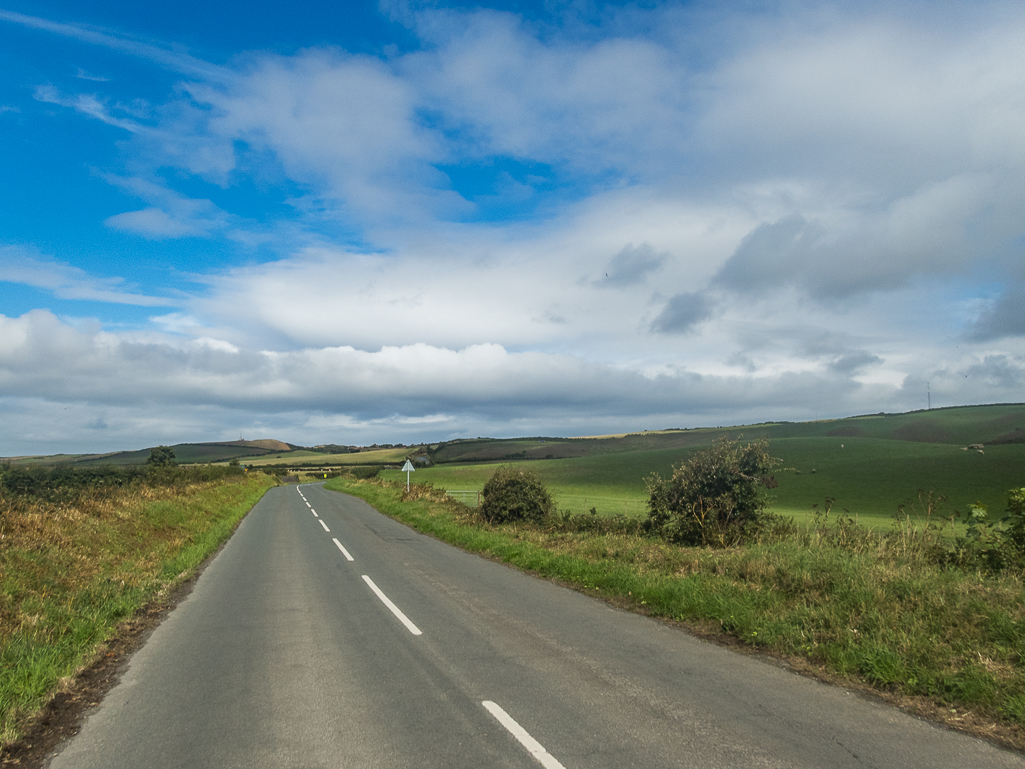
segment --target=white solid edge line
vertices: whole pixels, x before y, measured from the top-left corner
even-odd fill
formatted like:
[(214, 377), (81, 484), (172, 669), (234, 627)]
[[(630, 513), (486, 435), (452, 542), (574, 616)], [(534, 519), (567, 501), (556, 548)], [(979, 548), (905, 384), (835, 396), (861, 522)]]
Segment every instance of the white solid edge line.
[(323, 528), (326, 532), (330, 532), (330, 530), (326, 524), (323, 520), (318, 518), (319, 521)]
[(482, 705), (525, 747), (532, 756), (547, 769), (565, 769), (561, 763), (557, 760), (538, 742), (498, 705), (491, 701), (483, 701)]
[(352, 562), (354, 559), (336, 537), (332, 540), (337, 547), (348, 561)]
[(413, 635), (422, 635), (422, 632), (403, 613), (376, 585), (368, 575), (362, 575), (362, 578), (377, 596), (386, 606), (406, 627)]

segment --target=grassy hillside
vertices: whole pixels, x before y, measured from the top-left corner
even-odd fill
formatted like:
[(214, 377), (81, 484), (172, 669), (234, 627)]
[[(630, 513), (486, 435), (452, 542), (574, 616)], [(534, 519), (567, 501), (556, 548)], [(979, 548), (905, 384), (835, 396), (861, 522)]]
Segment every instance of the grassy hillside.
[[(192, 443), (182, 443), (171, 446), (178, 462), (184, 464), (203, 464), (225, 462), (235, 459), (257, 457), (276, 452), (289, 451), (288, 444), (274, 440), (258, 440), (252, 441)], [(20, 466), (71, 464), (86, 466), (115, 465), (123, 466), (144, 465), (149, 456), (151, 447), (139, 450), (107, 453), (103, 454), (58, 455), (5, 458), (13, 465)]]
[[(644, 478), (652, 472), (668, 475), (673, 465), (722, 436), (769, 439), (771, 452), (784, 460), (772, 498), (773, 510), (803, 519), (811, 516), (812, 506), (834, 497), (836, 510), (845, 509), (874, 526), (886, 526), (898, 505), (922, 490), (949, 497), (944, 509), (965, 511), (974, 501), (983, 501), (994, 512), (1002, 512), (1008, 488), (1025, 485), (1025, 443), (1011, 442), (993, 445), (993, 440), (1013, 441), (1025, 425), (1025, 404), (940, 409), (906, 414), (872, 415), (806, 423), (777, 423), (722, 429), (718, 428), (579, 439), (524, 439), (505, 441), (461, 441), (439, 447), (433, 458), (446, 463), (417, 471), (414, 478), (448, 489), (479, 490), (495, 468), (504, 463), (525, 461), (542, 453), (560, 458), (529, 460), (529, 467), (544, 480), (561, 508), (583, 513), (593, 506), (602, 514), (644, 515), (646, 498)], [(965, 449), (967, 444), (985, 444), (984, 453)], [(401, 474), (387, 471), (384, 477), (399, 478)]]
[(655, 431), (623, 435), (585, 438), (525, 438), (502, 440), (486, 439), (462, 440), (441, 444), (432, 455), (438, 464), (554, 459), (672, 449), (690, 449), (709, 445), (721, 436), (776, 439), (793, 438), (871, 438), (909, 442), (940, 443), (959, 446), (975, 443), (987, 444), (1014, 440), (1025, 443), (1025, 404), (1001, 404), (937, 409), (899, 414), (880, 414), (856, 416), (842, 419), (795, 423), (767, 423), (734, 427)]
[(284, 464), (295, 467), (348, 466), (403, 463), (410, 449), (403, 447), (398, 448), (376, 449), (341, 454), (323, 453), (305, 450), (293, 451), (286, 453), (273, 453), (253, 459), (246, 460), (245, 464), (260, 467), (271, 465)]

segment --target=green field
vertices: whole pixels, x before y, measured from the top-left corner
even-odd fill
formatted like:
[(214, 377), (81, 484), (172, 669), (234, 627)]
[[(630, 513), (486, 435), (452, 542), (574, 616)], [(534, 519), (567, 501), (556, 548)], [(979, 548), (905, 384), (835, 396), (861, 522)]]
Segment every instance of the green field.
[[(804, 521), (812, 516), (813, 505), (823, 506), (827, 497), (835, 499), (834, 511), (846, 510), (869, 526), (888, 526), (897, 506), (924, 491), (947, 497), (943, 512), (966, 511), (969, 505), (980, 500), (999, 518), (1009, 488), (1025, 485), (1025, 442), (1010, 442), (1025, 440), (1025, 405), (998, 405), (942, 409), (906, 414), (866, 416), (807, 423), (781, 423), (728, 428), (675, 431), (583, 439), (536, 439), (460, 441), (442, 445), (433, 453), (437, 466), (418, 469), (412, 479), (450, 490), (478, 491), (501, 464), (521, 463), (543, 479), (560, 508), (579, 514), (594, 507), (599, 514), (645, 515), (647, 498), (644, 480), (652, 471), (668, 477), (673, 465), (724, 435), (747, 440), (766, 436), (772, 453), (784, 462), (776, 477), (780, 484), (770, 495), (772, 510)], [(404, 473), (384, 470), (384, 479), (405, 479)], [(968, 444), (985, 444), (983, 453), (967, 448)], [(551, 454), (556, 457), (530, 459)]]
[(269, 454), (252, 459), (245, 459), (244, 464), (257, 467), (286, 464), (292, 467), (309, 467), (350, 466), (384, 464), (402, 464), (410, 448), (398, 447), (399, 448), (377, 449), (341, 454), (330, 454), (301, 450)]

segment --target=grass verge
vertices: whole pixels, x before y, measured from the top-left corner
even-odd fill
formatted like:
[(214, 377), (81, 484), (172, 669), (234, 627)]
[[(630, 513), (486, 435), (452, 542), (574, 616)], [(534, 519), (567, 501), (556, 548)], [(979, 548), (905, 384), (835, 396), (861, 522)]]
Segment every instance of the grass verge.
[(620, 530), (596, 515), (591, 527), (558, 523), (485, 526), (474, 519), (473, 511), (425, 489), (420, 498), (402, 502), (403, 485), (341, 479), (330, 480), (325, 487), (359, 496), (378, 510), (439, 539), (598, 595), (619, 605), (680, 622), (709, 635), (732, 639), (750, 648), (781, 656), (801, 671), (874, 692), (910, 710), (1020, 749), (1025, 748), (1025, 588), (1021, 573), (990, 574), (930, 564), (914, 531), (886, 543), (873, 533), (840, 524), (743, 547), (719, 550), (681, 547)]
[(138, 609), (180, 583), (230, 536), (236, 525), (275, 481), (256, 473), (227, 479), (185, 481), (169, 486), (132, 485), (125, 488), (91, 489), (71, 499), (57, 503), (14, 496), (0, 497), (0, 682), (0, 744), (14, 743), (47, 701), (69, 683), (69, 678), (96, 656), (121, 622), (132, 617)]

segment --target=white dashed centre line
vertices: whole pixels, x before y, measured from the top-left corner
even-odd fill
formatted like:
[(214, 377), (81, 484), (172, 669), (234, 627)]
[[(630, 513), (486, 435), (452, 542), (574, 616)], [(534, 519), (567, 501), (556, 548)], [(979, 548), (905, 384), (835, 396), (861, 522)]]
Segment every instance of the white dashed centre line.
[(362, 578), (385, 605), (406, 627), (412, 634), (418, 636), (423, 634), (417, 626), (410, 621), (398, 608), (376, 585), (368, 575), (362, 575)]
[(519, 741), (538, 762), (548, 769), (565, 769), (561, 763), (548, 753), (544, 747), (538, 742), (498, 705), (491, 701), (483, 701), (482, 705)]
[(326, 532), (330, 532), (330, 530), (326, 524), (323, 520), (318, 518), (318, 520)]
[(315, 517), (319, 518), (318, 514), (317, 513), (314, 508), (313, 510), (311, 507), (311, 511), (314, 516)]
[(352, 562), (354, 559), (340, 542), (337, 538), (333, 538), (334, 543), (348, 561)]

